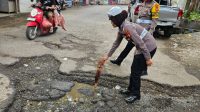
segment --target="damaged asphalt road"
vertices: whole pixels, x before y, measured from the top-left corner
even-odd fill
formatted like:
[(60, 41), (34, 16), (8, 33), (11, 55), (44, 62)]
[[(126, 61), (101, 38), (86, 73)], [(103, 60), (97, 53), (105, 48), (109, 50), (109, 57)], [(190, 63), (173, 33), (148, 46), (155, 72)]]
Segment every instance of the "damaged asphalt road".
[[(163, 50), (167, 51), (168, 46), (165, 45), (165, 40), (157, 39), (158, 51), (154, 59), (154, 66), (150, 68), (149, 76), (143, 77), (142, 88), (142, 99), (134, 105), (128, 105), (123, 100), (124, 97), (118, 94), (118, 91), (115, 86), (127, 87), (128, 79), (133, 54), (131, 52), (120, 68), (109, 63), (105, 67), (104, 73), (101, 77), (100, 81), (100, 85), (96, 92), (88, 96), (86, 95), (80, 95), (79, 97), (71, 100), (69, 93), (76, 86), (76, 82), (82, 83), (81, 89), (85, 89), (85, 84), (89, 84), (86, 89), (86, 93), (92, 90), (91, 84), (93, 84), (96, 67), (96, 63), (101, 56), (110, 49), (116, 33), (117, 29), (113, 29), (105, 13), (111, 6), (92, 6), (90, 7), (81, 7), (63, 11), (67, 22), (67, 30), (66, 32), (59, 29), (56, 34), (40, 37), (33, 41), (26, 40), (25, 33), (26, 27), (24, 26), (1, 28), (0, 31), (0, 72), (5, 80), (1, 80), (7, 90), (10, 89), (10, 94), (3, 93), (8, 96), (9, 102), (1, 103), (5, 100), (0, 97), (0, 111), (28, 111), (26, 112), (35, 111), (78, 111), (90, 112), (99, 111), (120, 111), (130, 112), (134, 109), (136, 111), (166, 111), (168, 112), (173, 111), (184, 112), (192, 111), (197, 112), (200, 106), (199, 85), (200, 84), (199, 79), (187, 72), (181, 63), (171, 58), (163, 52)], [(122, 45), (116, 52), (112, 58), (116, 57), (124, 47), (127, 42), (123, 41)], [(93, 10), (98, 7), (99, 11)], [(59, 83), (59, 86), (54, 85)], [(192, 86), (190, 87), (183, 87), (185, 86)], [(3, 82), (7, 80), (7, 83)]]
[(12, 83), (11, 82), (11, 86), (16, 89), (16, 93), (12, 99), (13, 99), (10, 106), (4, 108), (4, 110), (9, 112), (22, 111), (27, 112), (50, 111), (69, 112), (73, 111), (88, 112), (100, 111), (104, 112), (108, 111), (121, 112), (131, 112), (133, 109), (137, 112), (146, 111), (150, 112), (161, 111), (165, 111), (169, 112), (171, 111), (186, 112), (190, 111), (197, 112), (199, 109), (200, 102), (199, 98), (200, 86), (186, 87), (172, 87), (158, 84), (145, 80), (142, 81), (142, 99), (134, 104), (126, 104), (123, 100), (124, 96), (120, 95), (118, 91), (117, 86), (122, 87), (126, 87), (128, 83), (128, 78), (124, 78), (113, 76), (109, 74), (103, 74), (101, 77), (99, 86), (95, 91), (92, 85), (94, 81), (94, 73), (78, 71), (71, 72), (70, 74), (62, 73), (58, 70), (61, 63), (52, 56), (50, 55), (43, 55), (45, 56), (26, 58), (20, 58), (20, 61), (10, 66), (0, 65), (0, 71), (8, 77)]

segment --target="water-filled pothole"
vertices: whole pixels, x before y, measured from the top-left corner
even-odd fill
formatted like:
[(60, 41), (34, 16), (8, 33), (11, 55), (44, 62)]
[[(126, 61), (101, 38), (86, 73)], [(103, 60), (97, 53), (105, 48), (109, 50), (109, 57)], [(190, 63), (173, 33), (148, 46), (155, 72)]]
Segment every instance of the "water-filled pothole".
[(88, 101), (92, 99), (89, 97), (94, 97), (96, 92), (94, 91), (93, 86), (87, 84), (79, 83), (75, 82), (75, 84), (70, 91), (71, 92), (67, 92), (63, 97), (56, 100), (46, 101), (35, 101), (27, 100), (27, 102), (24, 108), (25, 111), (29, 111), (31, 110), (33, 112), (46, 110), (47, 111), (57, 111), (66, 112), (70, 111), (74, 109), (76, 110), (76, 104), (79, 103), (91, 103)]

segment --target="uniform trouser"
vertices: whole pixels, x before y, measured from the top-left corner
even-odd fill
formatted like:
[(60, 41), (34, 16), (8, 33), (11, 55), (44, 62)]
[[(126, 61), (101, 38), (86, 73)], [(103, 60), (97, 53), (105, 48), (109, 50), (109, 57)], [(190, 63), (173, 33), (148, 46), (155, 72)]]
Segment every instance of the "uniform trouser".
[(135, 45), (131, 42), (129, 40), (126, 46), (122, 52), (121, 53), (116, 60), (121, 63), (129, 53)]
[[(131, 68), (130, 80), (129, 84), (128, 89), (131, 93), (131, 95), (140, 96), (141, 79), (142, 71), (147, 71), (147, 68), (146, 61), (143, 54), (138, 54), (140, 55), (135, 55), (133, 61)], [(151, 56), (152, 57), (153, 57), (156, 51), (156, 47), (154, 50), (150, 52)]]

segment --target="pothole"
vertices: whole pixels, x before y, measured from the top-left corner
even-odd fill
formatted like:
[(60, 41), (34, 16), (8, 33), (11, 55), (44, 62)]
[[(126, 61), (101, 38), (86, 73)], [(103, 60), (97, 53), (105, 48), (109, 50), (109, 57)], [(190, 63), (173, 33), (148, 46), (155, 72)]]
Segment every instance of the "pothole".
[[(199, 87), (192, 87), (188, 89), (179, 88), (177, 89), (173, 89), (150, 82), (146, 81), (142, 81), (142, 99), (138, 101), (133, 104), (127, 104), (124, 100), (125, 96), (119, 95), (119, 90), (114, 87), (118, 86), (123, 87), (127, 87), (128, 78), (115, 77), (110, 74), (102, 74), (99, 81), (99, 86), (95, 89), (93, 88), (94, 78), (95, 74), (89, 72), (75, 71), (69, 74), (61, 73), (57, 72), (60, 65), (60, 62), (56, 60), (53, 56), (49, 55), (45, 55), (40, 57), (23, 58), (18, 62), (15, 65), (7, 66), (0, 65), (0, 71), (9, 77), (14, 85), (16, 89), (16, 93), (15, 100), (11, 106), (7, 108), (8, 112), (20, 111), (27, 112), (75, 112), (99, 112), (97, 111), (106, 112), (132, 112), (133, 110), (136, 112), (145, 111), (152, 112), (160, 110), (163, 111), (167, 111), (166, 106), (173, 110), (177, 103), (173, 103), (182, 101), (181, 98), (185, 99), (189, 96), (195, 97), (198, 99), (190, 103), (188, 108), (192, 109), (193, 105), (198, 108), (200, 104), (198, 103), (200, 96), (194, 96), (199, 93)], [(169, 96), (168, 93), (179, 94), (183, 93), (190, 94), (185, 96), (181, 95), (180, 99), (175, 95), (179, 100), (168, 100), (174, 96)], [(70, 90), (67, 88), (69, 83), (73, 83)], [(152, 101), (156, 104), (151, 106), (151, 103), (143, 103), (145, 102), (149, 102)], [(182, 108), (186, 105), (179, 104), (178, 108)], [(142, 108), (147, 107), (149, 108)]]
[(77, 36), (73, 34), (68, 34), (68, 35), (60, 40), (61, 42), (65, 44), (69, 43), (70, 42), (79, 44), (78, 43), (84, 44), (93, 43), (101, 43), (101, 41), (96, 41), (95, 39), (95, 41), (90, 39), (86, 39), (80, 38)]
[(50, 49), (57, 50), (62, 49), (60, 50), (65, 49), (66, 49), (66, 46), (62, 46), (61, 44), (51, 43), (49, 42), (45, 42), (43, 45), (46, 47)]
[(78, 37), (73, 35), (74, 34), (70, 34), (68, 35), (66, 36), (68, 37), (65, 37), (60, 40), (61, 42), (62, 43), (69, 46), (73, 46), (73, 49), (83, 50), (88, 53), (90, 52), (94, 53), (92, 52), (95, 52), (95, 47), (93, 46), (97, 45), (94, 43), (100, 43), (100, 42), (87, 39), (82, 39)]

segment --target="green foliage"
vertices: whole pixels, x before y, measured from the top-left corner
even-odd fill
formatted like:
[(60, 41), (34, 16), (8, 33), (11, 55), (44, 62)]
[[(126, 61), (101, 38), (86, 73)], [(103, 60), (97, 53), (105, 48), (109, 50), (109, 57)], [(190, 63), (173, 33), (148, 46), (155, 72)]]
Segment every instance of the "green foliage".
[(195, 20), (200, 21), (200, 13), (196, 12), (191, 12), (189, 19), (191, 20)]
[[(190, 21), (194, 21), (192, 20), (196, 21), (200, 21), (200, 12), (191, 12), (189, 17), (186, 18), (189, 19)], [(187, 11), (186, 9), (184, 12), (184, 17), (186, 17)]]
[(186, 19), (187, 15), (186, 17), (188, 10), (185, 10), (183, 14), (183, 15)]

